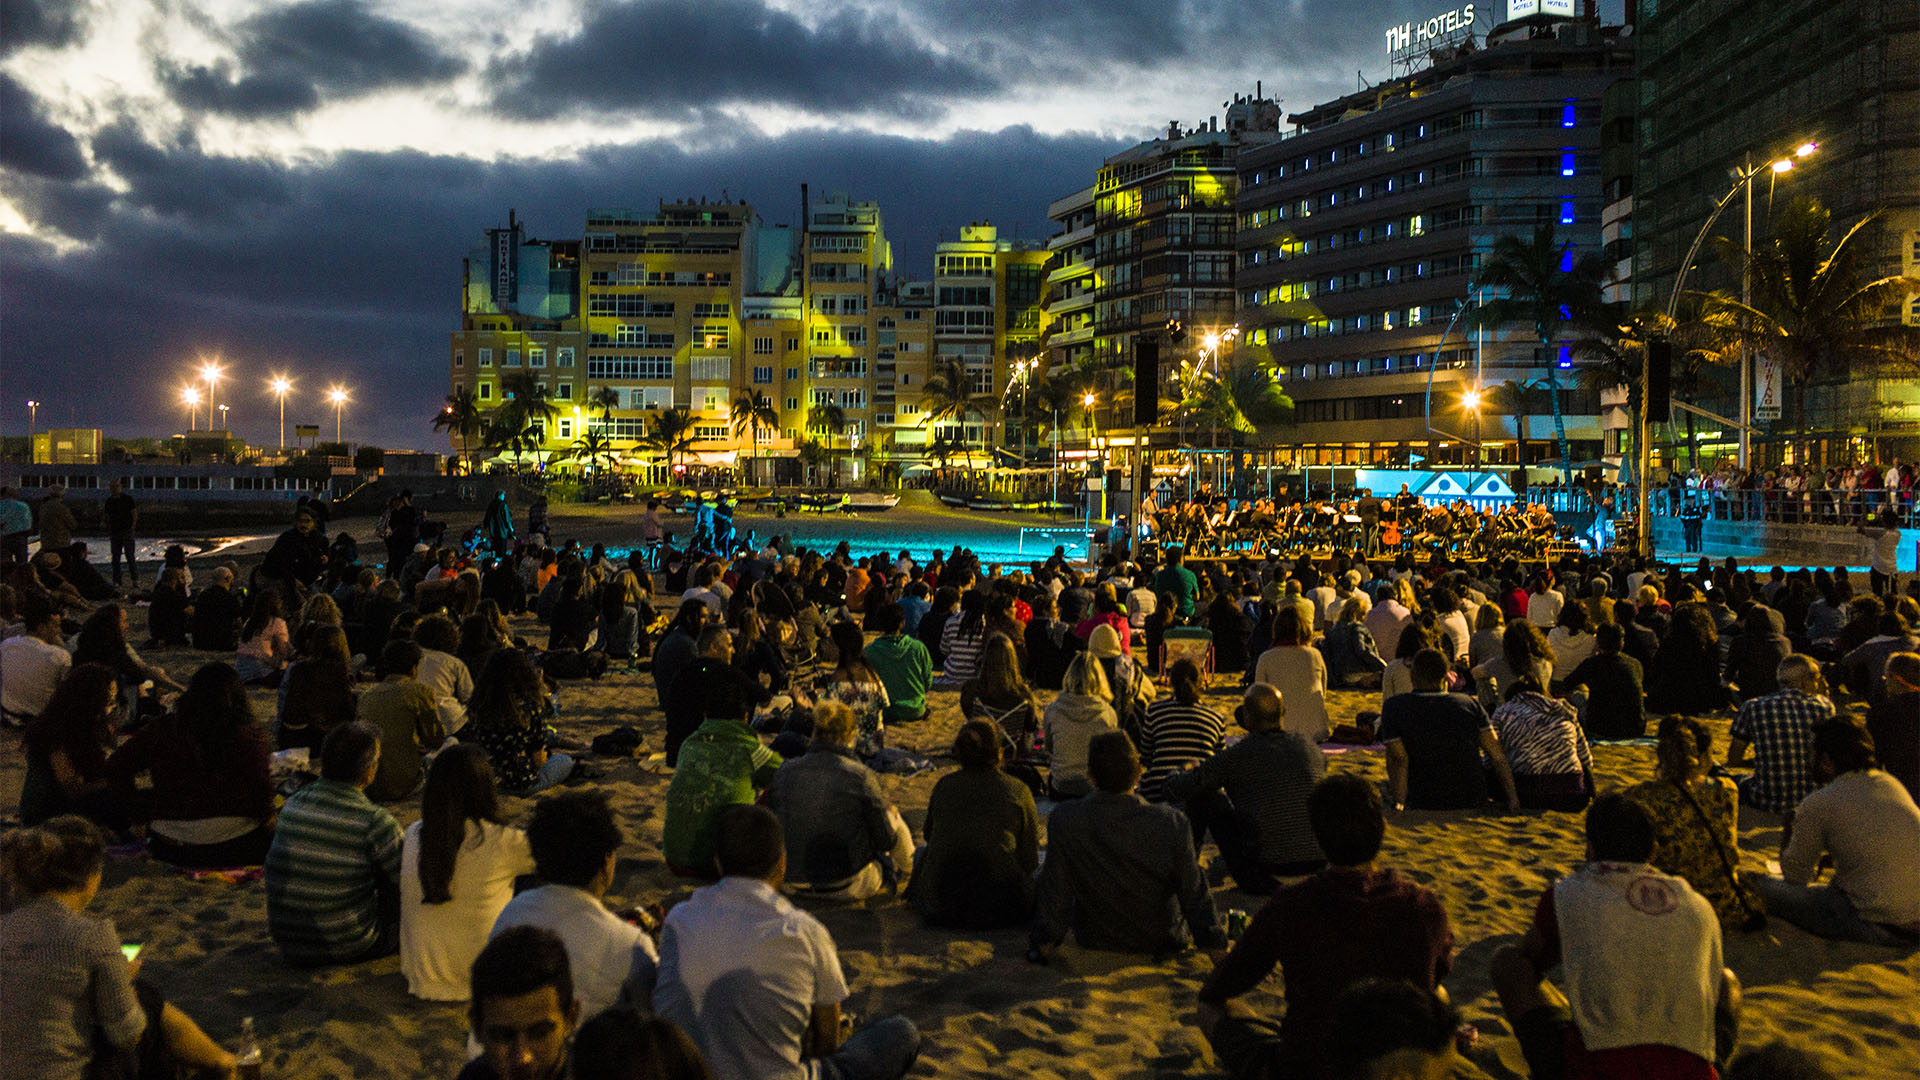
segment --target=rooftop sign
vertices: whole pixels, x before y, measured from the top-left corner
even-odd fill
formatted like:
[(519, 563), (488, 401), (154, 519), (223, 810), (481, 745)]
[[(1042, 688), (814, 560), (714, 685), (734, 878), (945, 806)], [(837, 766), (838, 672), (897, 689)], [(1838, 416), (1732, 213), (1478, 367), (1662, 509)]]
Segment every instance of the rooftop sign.
[(1571, 18), (1576, 17), (1576, 0), (1507, 0), (1507, 17), (1509, 21), (1538, 14)]
[[(1406, 22), (1385, 31), (1387, 49), (1391, 58), (1400, 59), (1404, 54), (1420, 52), (1458, 42), (1470, 36), (1476, 13), (1475, 5), (1470, 3), (1457, 9), (1445, 12), (1422, 22)], [(1538, 3), (1542, 0), (1511, 0), (1516, 3), (1523, 2)]]

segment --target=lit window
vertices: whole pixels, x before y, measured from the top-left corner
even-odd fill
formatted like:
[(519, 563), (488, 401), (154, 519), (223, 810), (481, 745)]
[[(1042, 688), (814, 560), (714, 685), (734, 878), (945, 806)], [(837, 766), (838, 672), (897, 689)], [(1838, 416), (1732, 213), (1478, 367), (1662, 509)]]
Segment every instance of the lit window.
[(492, 384), (487, 382), (482, 382), (478, 384), (478, 398), (483, 401), (492, 399)]
[(1574, 128), (1576, 125), (1576, 112), (1575, 105), (1570, 102), (1563, 106), (1561, 125), (1564, 128)]
[(1571, 200), (1563, 200), (1561, 207), (1559, 220), (1561, 224), (1573, 224), (1575, 220), (1575, 215), (1574, 202)]
[(1575, 153), (1569, 149), (1562, 152), (1561, 156), (1560, 175), (1564, 177), (1575, 177)]

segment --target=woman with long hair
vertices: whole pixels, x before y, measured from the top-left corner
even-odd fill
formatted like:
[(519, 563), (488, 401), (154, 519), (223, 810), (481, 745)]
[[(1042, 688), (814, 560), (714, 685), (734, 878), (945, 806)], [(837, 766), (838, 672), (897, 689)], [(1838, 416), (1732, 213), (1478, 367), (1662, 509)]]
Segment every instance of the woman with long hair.
[(105, 768), (123, 807), (136, 805), (136, 780), (143, 774), (151, 779), (150, 802), (138, 816), (146, 821), (148, 848), (155, 858), (180, 866), (199, 868), (262, 865), (271, 842), (275, 812), (268, 743), (256, 720), (244, 686), (232, 666), (216, 661), (198, 669), (170, 712), (137, 731), (108, 760)]
[(1499, 604), (1492, 603), (1481, 604), (1477, 612), (1475, 628), (1469, 642), (1469, 666), (1478, 667), (1501, 653), (1506, 620)]
[(1755, 920), (1764, 911), (1761, 901), (1737, 877), (1740, 860), (1738, 844), (1738, 791), (1733, 779), (1709, 774), (1714, 764), (1711, 733), (1702, 721), (1686, 716), (1668, 716), (1658, 723), (1655, 778), (1628, 787), (1623, 795), (1644, 810), (1655, 828), (1656, 847), (1650, 863), (1661, 871), (1686, 879), (1712, 905), (1724, 928), (1735, 929)]
[(1208, 758), (1219, 750), (1227, 729), (1224, 716), (1201, 701), (1202, 677), (1197, 665), (1188, 660), (1180, 660), (1169, 666), (1170, 696), (1160, 698), (1147, 707), (1140, 727), (1139, 748), (1143, 771), (1138, 793), (1150, 802), (1166, 802), (1163, 786), (1166, 777)]
[[(147, 663), (129, 643), (127, 610), (117, 602), (100, 605), (88, 618), (73, 642), (73, 664), (96, 663), (106, 665), (114, 671), (125, 697), (131, 701), (136, 698), (142, 683), (152, 681), (158, 690), (176, 693), (185, 688), (159, 666)], [(121, 716), (131, 719), (131, 706)]]
[(932, 667), (937, 670), (943, 667), (945, 654), (941, 647), (944, 636), (944, 630), (949, 621), (955, 617), (960, 598), (959, 590), (951, 586), (942, 586), (934, 592), (928, 610), (922, 617), (914, 634), (928, 650)]
[(291, 665), (281, 685), (279, 714), (275, 728), (275, 746), (282, 750), (305, 747), (316, 757), (327, 732), (337, 725), (354, 720), (356, 705), (348, 642), (344, 629), (323, 625), (309, 639), (307, 653)]
[(479, 611), (461, 620), (460, 635), (456, 656), (469, 667), (469, 673), (483, 669), (486, 660), (495, 650), (508, 645), (511, 641), (492, 621)]
[(1039, 864), (1038, 817), (1031, 790), (1001, 769), (1002, 737), (994, 724), (971, 720), (962, 726), (953, 743), (953, 754), (960, 768), (941, 777), (931, 792), (922, 831), (925, 842), (904, 896), (929, 925), (962, 929), (985, 929), (1026, 925), (1031, 917), (1035, 885), (1034, 872)]
[(78, 814), (110, 828), (123, 828), (126, 820), (107, 782), (106, 763), (115, 741), (114, 724), (118, 706), (118, 685), (115, 670), (99, 662), (77, 663), (62, 680), (40, 715), (26, 725), (22, 741), (27, 764), (18, 811), (24, 824), (34, 825), (63, 814)]
[(60, 816), (37, 827), (18, 828), (0, 838), (0, 868), (16, 906), (0, 919), (0, 978), (4, 978), (7, 1037), (0, 1041), (0, 1075), (11, 1077), (175, 1076), (186, 1070), (230, 1076), (237, 1061), (150, 984), (138, 978), (140, 964), (123, 956), (120, 934), (111, 920), (83, 914), (100, 890), (106, 858), (106, 840), (95, 825), (78, 816)]
[(1088, 773), (1088, 756), (1091, 742), (1100, 732), (1118, 729), (1118, 717), (1113, 702), (1113, 694), (1099, 659), (1090, 653), (1082, 653), (1074, 658), (1068, 669), (1061, 694), (1044, 710), (1043, 725), (1049, 760), (1050, 785), (1057, 798), (1076, 798), (1090, 792), (1093, 786)]
[(976, 589), (967, 592), (960, 599), (959, 612), (947, 621), (941, 637), (941, 654), (943, 658), (940, 677), (932, 685), (937, 689), (956, 689), (975, 674), (979, 656), (987, 635), (985, 593)]
[[(1311, 646), (1312, 626), (1301, 606), (1283, 605), (1274, 622), (1273, 636), (1274, 646), (1258, 657), (1254, 680), (1280, 689), (1285, 704), (1284, 729), (1316, 742), (1324, 740), (1332, 734), (1332, 722), (1326, 709), (1325, 696), (1328, 683), (1328, 668), (1321, 653)], [(1412, 629), (1402, 634), (1403, 640), (1413, 633)]]
[[(1508, 758), (1523, 808), (1572, 812), (1584, 808), (1593, 796), (1591, 752), (1574, 707), (1566, 702), (1546, 695), (1544, 688), (1529, 676), (1504, 687), (1505, 702), (1492, 713), (1491, 724)], [(1570, 604), (1565, 610), (1583, 610)]]
[(1365, 622), (1373, 604), (1362, 590), (1355, 589), (1341, 606), (1333, 624), (1327, 627), (1320, 649), (1328, 670), (1328, 685), (1342, 689), (1370, 689), (1379, 685), (1386, 665)]
[(294, 653), (287, 624), (282, 614), (280, 590), (273, 588), (256, 589), (249, 614), (242, 628), (235, 664), (236, 670), (246, 684), (277, 687)]
[(551, 788), (567, 779), (575, 763), (568, 754), (548, 752), (555, 733), (549, 722), (553, 709), (545, 680), (525, 653), (505, 647), (491, 654), (477, 682), (468, 706), (468, 722), (459, 735), (462, 742), (478, 743), (488, 751), (502, 791), (524, 796)]
[(630, 570), (622, 570), (599, 589), (598, 620), (598, 644), (610, 659), (626, 663), (639, 654), (641, 615), (633, 597), (638, 590), (636, 575)]
[(1014, 748), (1017, 756), (1031, 749), (1038, 726), (1038, 702), (1033, 690), (1022, 676), (1020, 664), (1011, 641), (1001, 634), (994, 634), (987, 640), (975, 675), (960, 686), (961, 715), (968, 720), (986, 720), (995, 724)]
[(1545, 636), (1535, 624), (1523, 618), (1509, 621), (1502, 639), (1502, 647), (1499, 655), (1471, 670), (1482, 706), (1489, 712), (1498, 707), (1507, 687), (1525, 679), (1531, 679), (1542, 687), (1551, 683), (1554, 654)]
[(1671, 617), (1671, 628), (1646, 672), (1647, 704), (1649, 711), (1662, 714), (1682, 713), (1695, 714), (1707, 712), (1725, 705), (1728, 699), (1727, 690), (1719, 678), (1720, 660), (1717, 631), (1711, 614), (1698, 602), (1687, 602), (1676, 605)]
[(302, 606), (297, 626), (292, 635), (294, 656), (304, 655), (307, 649), (307, 642), (315, 631), (322, 627), (344, 627), (344, 615), (335, 601), (327, 593), (317, 592)]
[(1556, 625), (1546, 638), (1552, 657), (1550, 688), (1558, 690), (1575, 668), (1595, 652), (1596, 642), (1588, 607), (1578, 602), (1566, 604), (1556, 618)]
[(1411, 669), (1413, 657), (1423, 650), (1438, 647), (1436, 636), (1429, 626), (1417, 620), (1411, 620), (1401, 631), (1397, 640), (1394, 659), (1388, 663), (1382, 674), (1381, 701), (1383, 707), (1385, 702), (1401, 694), (1411, 692), (1413, 688)]
[(838, 702), (852, 709), (858, 724), (859, 734), (855, 744), (855, 753), (863, 760), (871, 759), (885, 744), (884, 713), (891, 702), (884, 683), (877, 671), (864, 659), (864, 636), (857, 624), (845, 619), (832, 623), (829, 630), (838, 659), (835, 667), (820, 690), (821, 700)]
[(500, 912), (512, 898), (515, 878), (535, 871), (528, 839), (522, 830), (508, 826), (500, 810), (493, 771), (483, 746), (463, 742), (438, 754), (429, 772), (422, 795), (421, 818), (405, 830), (401, 860), (400, 957), (411, 995), (428, 1000), (464, 1001), (469, 997), (469, 972)]

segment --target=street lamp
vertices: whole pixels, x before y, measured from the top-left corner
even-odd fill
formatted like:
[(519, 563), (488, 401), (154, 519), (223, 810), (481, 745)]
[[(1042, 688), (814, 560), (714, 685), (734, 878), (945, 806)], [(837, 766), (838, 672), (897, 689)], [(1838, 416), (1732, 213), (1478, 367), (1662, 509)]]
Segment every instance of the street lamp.
[[(1665, 313), (1665, 329), (1675, 326), (1679, 301), (1686, 280), (1701, 247), (1712, 228), (1736, 196), (1745, 195), (1745, 249), (1741, 274), (1743, 306), (1751, 306), (1750, 258), (1752, 249), (1752, 182), (1763, 173), (1776, 177), (1792, 172), (1796, 159), (1807, 159), (1821, 148), (1816, 141), (1805, 141), (1789, 155), (1756, 165), (1749, 159), (1735, 172), (1736, 182), (1718, 202), (1692, 242), (1677, 271)], [(1636, 502), (1636, 541), (1639, 552), (1653, 555), (1649, 481), (1651, 465), (1651, 420), (1644, 401), (1637, 422), (1636, 476), (1638, 483)], [(1737, 464), (1744, 469), (1748, 465), (1752, 401), (1750, 358), (1742, 347), (1737, 430)], [(1640, 375), (1642, 388), (1651, 386), (1651, 349), (1643, 349)]]
[(285, 400), (292, 387), (291, 381), (283, 376), (276, 376), (269, 382), (269, 390), (278, 398), (279, 414), (279, 445), (281, 450), (285, 450), (284, 422)]
[(229, 406), (221, 403), (218, 407), (221, 422), (220, 429), (223, 432), (230, 432), (231, 430), (228, 425), (228, 416)]
[(214, 362), (209, 361), (203, 363), (198, 372), (207, 385), (207, 396), (209, 428), (213, 427), (213, 414), (215, 390), (216, 383), (220, 380), (223, 374), (222, 366)]
[(32, 435), (37, 431), (37, 409), (40, 403), (36, 400), (29, 399), (25, 403), (30, 412), (30, 444)]
[(1462, 410), (1472, 415), (1474, 420), (1474, 432), (1473, 447), (1475, 460), (1474, 467), (1480, 467), (1483, 448), (1481, 442), (1481, 411), (1483, 403), (1483, 393), (1477, 385), (1463, 392), (1461, 399)]
[[(1090, 465), (1097, 470), (1099, 478), (1100, 506), (1103, 523), (1106, 518), (1106, 495), (1104, 455), (1099, 458), (1094, 457), (1094, 449), (1098, 434), (1095, 406), (1097, 399), (1093, 392), (1085, 392), (1081, 399), (1086, 415), (1089, 432), (1088, 460)], [(1088, 504), (1089, 519), (1088, 523), (1090, 528), (1091, 504), (1090, 500)]]
[(192, 386), (188, 386), (182, 389), (182, 401), (188, 407), (190, 426), (190, 432), (197, 430), (197, 407), (201, 399), (198, 389)]
[(349, 400), (348, 392), (343, 386), (335, 385), (328, 390), (327, 399), (333, 406), (336, 416), (336, 442), (342, 442), (342, 412), (344, 404)]

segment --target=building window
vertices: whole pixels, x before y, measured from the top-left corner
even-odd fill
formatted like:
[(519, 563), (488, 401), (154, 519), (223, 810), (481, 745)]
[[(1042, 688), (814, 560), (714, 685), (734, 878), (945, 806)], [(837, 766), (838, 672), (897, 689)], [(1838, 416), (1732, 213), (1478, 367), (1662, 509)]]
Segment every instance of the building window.
[(1576, 172), (1576, 153), (1571, 149), (1565, 149), (1561, 155), (1560, 173), (1561, 177), (1574, 177)]
[[(799, 398), (795, 397), (787, 397), (785, 400), (785, 409), (790, 412), (797, 410), (800, 406)], [(792, 432), (789, 428), (788, 437), (792, 438)]]
[(542, 348), (531, 348), (528, 352), (528, 363), (531, 368), (544, 368), (547, 366), (546, 361), (546, 351)]
[(613, 379), (617, 378), (634, 379), (667, 380), (673, 378), (673, 359), (669, 356), (639, 357), (590, 355), (587, 364), (587, 374), (590, 379)]
[(491, 400), (493, 396), (492, 392), (493, 388), (492, 383), (483, 381), (478, 384), (478, 399), (482, 401)]
[(785, 373), (786, 380), (791, 381), (797, 380), (800, 376), (800, 368), (791, 366), (786, 368)]
[(575, 350), (570, 347), (565, 347), (557, 350), (557, 366), (561, 368), (572, 368), (574, 364)]
[(505, 366), (511, 368), (516, 368), (521, 367), (521, 350), (517, 348), (509, 348), (505, 350)]
[(573, 437), (573, 422), (571, 418), (559, 418), (557, 425), (558, 438), (565, 440), (571, 440)]
[(752, 350), (754, 355), (772, 355), (774, 351), (774, 339), (770, 337), (755, 337), (752, 343)]
[(555, 400), (568, 401), (572, 400), (573, 394), (573, 384), (569, 382), (563, 382), (556, 385), (555, 392)]
[(492, 349), (487, 347), (482, 347), (477, 350), (477, 356), (478, 366), (482, 368), (488, 368), (492, 367)]
[(694, 437), (699, 440), (724, 440), (727, 436), (727, 428), (723, 425), (696, 425), (694, 431)]
[(703, 357), (694, 357), (691, 363), (691, 376), (694, 381), (703, 382), (725, 382), (730, 380), (730, 358), (725, 356), (717, 357)]
[(773, 383), (773, 368), (769, 366), (754, 366), (753, 371), (753, 382), (758, 385), (766, 385)]
[(465, 355), (463, 351), (456, 351), (453, 355), (453, 367), (457, 369), (464, 367), (464, 361)]
[(796, 337), (790, 337), (785, 339), (785, 350), (789, 352), (796, 351), (800, 348), (800, 339)]

